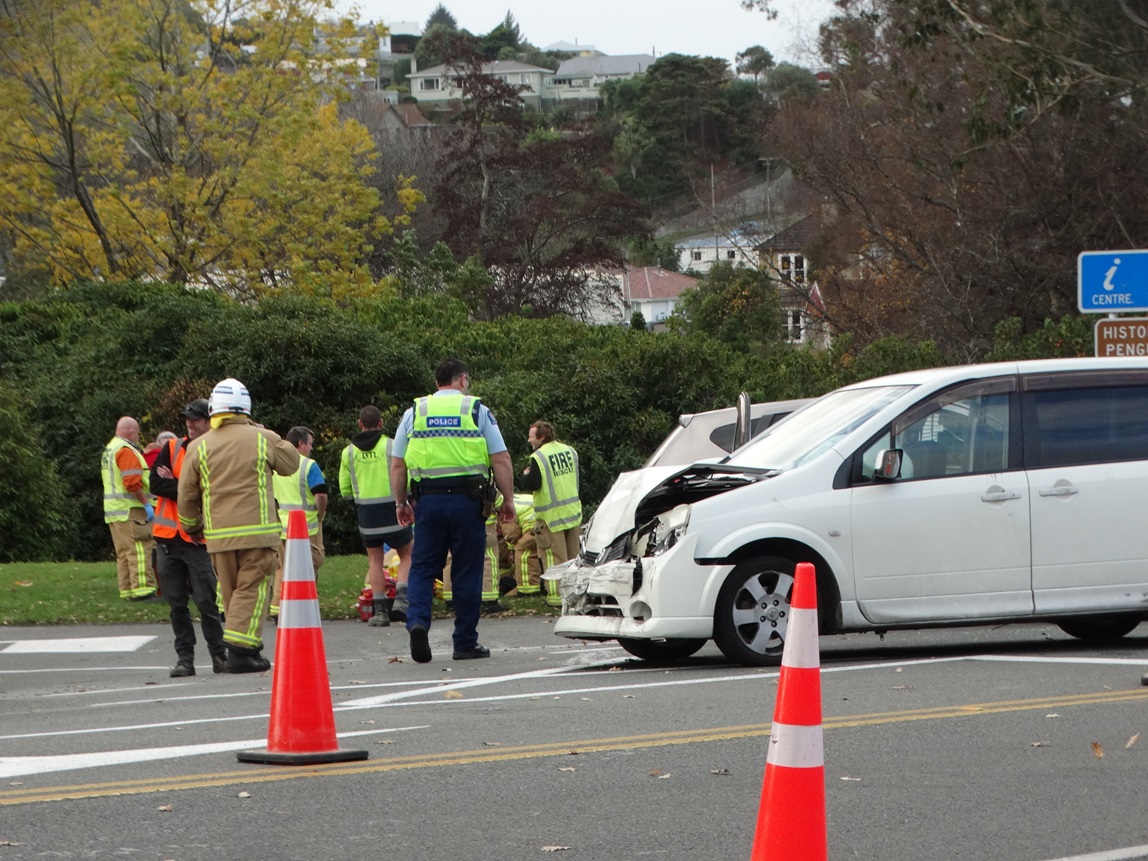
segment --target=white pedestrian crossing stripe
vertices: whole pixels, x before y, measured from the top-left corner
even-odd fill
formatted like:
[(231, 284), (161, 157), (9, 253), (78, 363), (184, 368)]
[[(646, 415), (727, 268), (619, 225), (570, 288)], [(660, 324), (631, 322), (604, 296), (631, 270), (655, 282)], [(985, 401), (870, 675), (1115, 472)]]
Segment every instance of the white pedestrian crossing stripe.
[(9, 641), (0, 648), (0, 652), (7, 654), (44, 654), (115, 653), (134, 652), (156, 639), (156, 636), (111, 636), (105, 637), (53, 639), (38, 639)]

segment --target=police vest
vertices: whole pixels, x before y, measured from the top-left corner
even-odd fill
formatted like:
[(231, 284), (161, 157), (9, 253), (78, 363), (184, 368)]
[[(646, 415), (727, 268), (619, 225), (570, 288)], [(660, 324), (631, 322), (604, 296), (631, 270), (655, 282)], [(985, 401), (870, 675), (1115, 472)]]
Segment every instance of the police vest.
[(312, 459), (301, 456), (299, 469), (292, 476), (281, 476), (277, 473), (273, 474), (273, 487), (278, 508), (278, 515), (283, 527), (285, 538), (290, 512), (294, 510), (303, 510), (306, 515), (309, 536), (317, 536), (319, 524), (317, 503), (308, 483), (308, 476), (311, 465), (315, 463)]
[[(141, 452), (132, 443), (115, 436), (106, 446), (101, 457), (101, 469), (103, 489), (104, 519), (106, 523), (125, 522), (130, 519), (130, 509), (144, 507), (133, 494), (128, 492), (123, 481), (125, 475), (136, 475), (142, 478), (144, 491), (148, 491), (150, 476)], [(121, 472), (117, 463), (116, 456), (120, 450), (125, 448), (131, 449), (138, 462), (138, 467)]]
[(541, 487), (534, 492), (534, 509), (538, 520), (546, 524), (551, 531), (563, 531), (580, 525), (582, 521), (582, 509), (578, 494), (578, 455), (572, 447), (552, 440), (542, 446), (531, 455), (539, 467), (542, 478)]
[(473, 414), (479, 403), (477, 398), (455, 394), (423, 397), (415, 401), (413, 427), (404, 459), (407, 465), (412, 481), (471, 476), (490, 476), (490, 460), (485, 438), (475, 422)]
[[(177, 500), (156, 496), (153, 530), (154, 538), (170, 539), (177, 536), (189, 543), (203, 543), (201, 539), (197, 540), (184, 531), (179, 522)], [(184, 437), (167, 441), (170, 465), (174, 478), (178, 479), (181, 473), (186, 449)]]
[(364, 451), (351, 444), (345, 448), (342, 456), (341, 467), (349, 477), (354, 501), (363, 505), (394, 502), (394, 498), (391, 489), (389, 469), (392, 449), (392, 440), (384, 436), (385, 446), (381, 457), (377, 443), (374, 449)]

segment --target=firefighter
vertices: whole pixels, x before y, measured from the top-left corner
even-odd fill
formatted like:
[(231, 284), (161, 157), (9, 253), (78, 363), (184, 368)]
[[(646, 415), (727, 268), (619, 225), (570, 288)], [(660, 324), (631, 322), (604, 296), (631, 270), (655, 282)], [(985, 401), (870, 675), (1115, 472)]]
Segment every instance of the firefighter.
[(291, 476), (299, 468), (300, 456), (295, 447), (269, 430), (253, 423), (251, 396), (242, 382), (230, 377), (216, 384), (209, 401), (210, 430), (189, 443), (178, 485), (178, 509), (180, 525), (189, 535), (203, 534), (219, 580), (225, 604), (224, 638), (229, 654), (222, 670), (231, 674), (270, 670), (270, 662), (262, 656), (262, 625), (267, 615), (270, 590), (279, 558), (281, 525), (277, 516), (273, 487), (273, 475)]
[[(533, 492), (534, 509), (537, 521), (534, 531), (539, 550), (543, 555), (545, 569), (575, 558), (579, 551), (582, 517), (582, 509), (579, 497), (579, 467), (577, 451), (573, 447), (557, 441), (555, 428), (547, 421), (536, 421), (530, 427), (527, 439), (533, 450), (530, 461), (522, 477), (522, 488)], [(561, 606), (555, 581), (546, 581), (555, 585), (547, 589), (546, 602), (553, 606)]]

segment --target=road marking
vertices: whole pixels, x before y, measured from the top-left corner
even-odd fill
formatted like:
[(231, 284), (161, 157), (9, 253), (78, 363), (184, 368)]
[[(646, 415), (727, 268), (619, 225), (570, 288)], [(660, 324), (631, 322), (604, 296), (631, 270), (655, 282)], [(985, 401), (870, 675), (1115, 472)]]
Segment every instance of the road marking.
[(1055, 859), (1049, 859), (1049, 861), (1132, 861), (1136, 859), (1148, 858), (1148, 845), (1132, 847), (1091, 854), (1074, 856)]
[(7, 641), (8, 645), (0, 650), (4, 654), (46, 654), (113, 653), (134, 652), (157, 638), (153, 636), (127, 636), (51, 639), (39, 639)]
[[(71, 770), (164, 760), (253, 748), (266, 748), (266, 737), (258, 739), (167, 747), (57, 755), (14, 757), (0, 757), (0, 778), (8, 778)], [(357, 731), (337, 734), (341, 738), (406, 731), (429, 728), (426, 726), (400, 727)]]
[[(333, 764), (309, 768), (251, 770), (68, 786), (10, 790), (0, 789), (0, 807), (70, 799), (109, 797), (297, 779), (518, 760), (601, 752), (742, 739), (768, 736), (772, 724), (762, 723), (750, 725), (692, 729), (626, 737), (562, 741), (526, 746), (505, 747), (409, 756), (367, 763)], [(831, 717), (822, 721), (825, 730), (955, 718), (968, 718), (1022, 711), (1040, 711), (1106, 703), (1148, 700), (1148, 689), (1138, 689), (1035, 699), (966, 704), (922, 709)], [(1084, 856), (1056, 861), (1130, 861), (1139, 855)]]

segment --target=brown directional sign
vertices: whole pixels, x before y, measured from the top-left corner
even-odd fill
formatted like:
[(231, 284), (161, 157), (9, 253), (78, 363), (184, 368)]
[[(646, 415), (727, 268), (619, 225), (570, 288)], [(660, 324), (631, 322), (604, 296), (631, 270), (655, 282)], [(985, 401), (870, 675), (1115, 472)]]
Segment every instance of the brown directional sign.
[(1097, 357), (1143, 356), (1148, 356), (1148, 318), (1102, 318), (1097, 320), (1095, 331), (1095, 348)]

